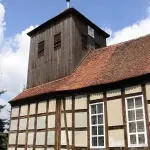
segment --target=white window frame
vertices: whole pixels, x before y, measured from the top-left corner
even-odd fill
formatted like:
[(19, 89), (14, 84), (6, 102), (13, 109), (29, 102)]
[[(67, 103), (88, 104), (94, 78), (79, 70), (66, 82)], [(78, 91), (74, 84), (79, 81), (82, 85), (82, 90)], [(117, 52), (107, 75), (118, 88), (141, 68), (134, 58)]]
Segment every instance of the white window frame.
[[(106, 148), (105, 139), (105, 116), (104, 111), (105, 113), (104, 108), (104, 102), (97, 102), (99, 103), (95, 103), (89, 104), (89, 110), (90, 114), (89, 112), (90, 116), (89, 115), (90, 118), (90, 148)], [(93, 135), (92, 137), (92, 130), (92, 126), (95, 126), (91, 124), (91, 116), (93, 116), (95, 115), (93, 114), (91, 114), (91, 106), (93, 105), (97, 105), (98, 104), (102, 104), (103, 106), (103, 113), (101, 113), (95, 114), (96, 115), (100, 114), (98, 115), (103, 114), (103, 124), (97, 124), (97, 127), (99, 125), (103, 125), (104, 135), (103, 135), (97, 136), (99, 135), (96, 136), (95, 137), (102, 137), (103, 136), (104, 138), (104, 146), (92, 146), (92, 138), (93, 136), (94, 137)], [(98, 128), (97, 129), (98, 131)]]
[[(128, 144), (128, 147), (147, 147), (148, 145), (147, 133), (146, 122), (145, 111), (144, 104), (144, 100), (143, 95), (139, 95), (137, 96), (127, 97), (125, 98), (126, 110), (127, 127)], [(140, 109), (142, 108), (143, 110), (143, 119), (140, 120), (144, 122), (144, 125), (145, 131), (143, 132), (129, 133), (129, 122), (133, 122), (134, 121), (129, 121), (128, 114), (128, 110), (136, 110), (134, 109), (136, 108), (130, 109), (128, 109), (128, 107), (127, 100), (131, 98), (135, 99), (137, 97), (141, 97), (142, 99), (142, 106), (143, 107), (137, 108), (135, 109)], [(139, 144), (138, 137), (137, 138), (138, 134), (144, 134), (145, 140), (145, 144)], [(130, 135), (134, 134), (133, 135), (137, 134), (136, 135), (136, 142), (138, 143), (134, 144), (131, 144), (130, 141)], [(136, 118), (136, 112), (135, 115), (135, 122), (137, 121)], [(135, 105), (135, 100), (134, 102), (134, 107)], [(138, 121), (140, 121), (139, 119)]]

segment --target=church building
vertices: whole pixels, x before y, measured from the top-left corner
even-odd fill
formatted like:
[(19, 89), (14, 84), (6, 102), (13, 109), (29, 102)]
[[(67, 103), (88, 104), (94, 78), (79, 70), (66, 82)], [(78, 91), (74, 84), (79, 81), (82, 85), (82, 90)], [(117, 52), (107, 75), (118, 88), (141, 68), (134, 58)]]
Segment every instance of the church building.
[(93, 23), (78, 11), (73, 8), (68, 8), (53, 18), (44, 23), (27, 34), (31, 37), (27, 83), (27, 88), (15, 98), (10, 101), (12, 107), (8, 146), (8, 150), (150, 150), (150, 35), (114, 45), (108, 46), (106, 41), (110, 35)]

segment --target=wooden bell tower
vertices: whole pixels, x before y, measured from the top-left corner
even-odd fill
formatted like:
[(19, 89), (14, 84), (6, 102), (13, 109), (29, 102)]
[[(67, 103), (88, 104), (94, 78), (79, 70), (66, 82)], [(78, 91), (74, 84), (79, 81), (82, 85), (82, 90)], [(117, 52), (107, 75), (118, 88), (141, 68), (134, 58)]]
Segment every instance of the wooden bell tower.
[[(29, 58), (28, 73), (27, 88), (33, 87), (65, 77), (71, 74), (78, 66), (82, 61), (89, 51), (106, 46), (106, 40), (109, 36), (108, 34), (93, 23), (80, 13), (80, 12), (73, 8), (69, 8), (64, 11), (58, 15), (39, 26), (32, 31), (27, 34), (31, 37), (30, 53)], [(67, 2), (67, 6), (70, 7), (70, 0), (66, 0)]]

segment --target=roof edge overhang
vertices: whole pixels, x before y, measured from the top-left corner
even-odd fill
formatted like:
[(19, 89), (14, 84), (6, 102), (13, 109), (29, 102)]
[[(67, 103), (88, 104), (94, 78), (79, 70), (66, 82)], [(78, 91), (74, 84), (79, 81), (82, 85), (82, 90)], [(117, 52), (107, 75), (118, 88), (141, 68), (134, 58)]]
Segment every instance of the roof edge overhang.
[(109, 91), (112, 90), (124, 88), (130, 86), (139, 85), (139, 84), (143, 85), (148, 82), (150, 82), (150, 73), (149, 73), (135, 77), (133, 77), (126, 79), (124, 79), (119, 81), (103, 84), (98, 85), (94, 85), (77, 89), (72, 90), (56, 91), (51, 92), (37, 95), (20, 99), (14, 101), (12, 100), (8, 102), (13, 106), (14, 105), (18, 105), (24, 103), (32, 103), (32, 101), (38, 100), (40, 101), (41, 99), (50, 97), (54, 98), (58, 97), (63, 98), (63, 97), (71, 95), (84, 94), (88, 92), (89, 93), (103, 92)]
[(95, 24), (88, 19), (82, 14), (74, 8), (69, 8), (67, 9), (58, 15), (52, 18), (39, 26), (28, 33), (26, 34), (31, 37), (37, 33), (38, 32), (50, 26), (51, 24), (60, 20), (63, 18), (64, 18), (70, 15), (76, 15), (83, 18), (83, 19), (93, 26), (100, 32), (104, 35), (105, 39), (106, 38), (110, 37), (110, 35), (100, 28)]

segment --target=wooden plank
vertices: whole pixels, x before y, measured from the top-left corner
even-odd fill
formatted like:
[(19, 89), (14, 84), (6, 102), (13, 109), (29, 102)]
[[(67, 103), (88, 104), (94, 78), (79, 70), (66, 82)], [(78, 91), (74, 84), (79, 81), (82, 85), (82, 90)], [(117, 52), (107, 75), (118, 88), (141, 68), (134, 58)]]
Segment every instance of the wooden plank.
[(27, 150), (27, 146), (28, 138), (28, 132), (29, 120), (30, 108), (30, 104), (28, 104), (28, 108), (27, 112), (28, 110), (27, 115), (27, 120), (26, 131), (26, 135), (25, 146), (25, 150)]
[(127, 123), (126, 118), (126, 112), (125, 99), (125, 90), (123, 87), (121, 90), (121, 95), (122, 99), (121, 97), (122, 101), (122, 113), (123, 119), (124, 133), (125, 146), (125, 150), (129, 149), (128, 148), (128, 141), (127, 130), (127, 126), (126, 121)]
[(18, 144), (18, 138), (19, 130), (20, 118), (19, 120), (21, 110), (21, 106), (19, 106), (19, 114), (18, 118), (17, 131), (16, 142), (15, 146), (15, 150), (17, 150)]
[(33, 150), (35, 150), (36, 143), (36, 139), (37, 127), (37, 117), (38, 107), (38, 103), (37, 101), (36, 106), (35, 116), (34, 129), (34, 133), (33, 146)]
[(148, 106), (147, 108), (148, 105), (146, 97), (146, 88), (145, 84), (142, 84), (142, 90), (144, 101), (145, 117), (147, 118), (145, 118), (146, 120), (146, 127), (147, 133), (148, 145), (148, 149), (150, 149), (150, 136), (149, 123), (148, 110)]
[(65, 101), (66, 100), (62, 99), (63, 108), (64, 112), (64, 120), (65, 128), (66, 136), (67, 150), (70, 150), (69, 138), (67, 124), (67, 119), (66, 112)]
[(48, 138), (48, 118), (49, 104), (49, 100), (47, 100), (46, 105), (46, 127), (45, 131), (46, 129), (45, 138), (45, 150), (47, 150), (48, 140), (47, 142)]
[(109, 142), (108, 129), (108, 122), (107, 109), (107, 101), (106, 92), (103, 92), (104, 104), (104, 108), (105, 122), (105, 140), (106, 150), (109, 150)]
[(88, 92), (87, 97), (87, 109), (88, 107), (87, 114), (87, 140), (88, 142), (87, 149), (90, 150), (90, 115), (89, 117), (90, 114), (89, 109), (90, 99), (90, 95)]
[(72, 150), (75, 150), (75, 97), (73, 94), (72, 99)]

